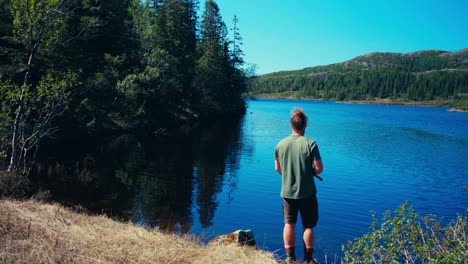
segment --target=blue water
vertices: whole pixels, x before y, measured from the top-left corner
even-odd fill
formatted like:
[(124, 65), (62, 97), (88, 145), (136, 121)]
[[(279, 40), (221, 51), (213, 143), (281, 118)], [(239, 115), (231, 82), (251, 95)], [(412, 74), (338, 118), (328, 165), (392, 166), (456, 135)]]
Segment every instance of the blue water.
[[(317, 181), (320, 220), (315, 230), (315, 256), (322, 260), (326, 254), (329, 261), (342, 256), (341, 245), (368, 232), (373, 211), (379, 219), (388, 210), (393, 211), (407, 200), (420, 215), (435, 214), (444, 218), (443, 222), (447, 223), (459, 214), (465, 214), (468, 207), (468, 137), (468, 113), (447, 112), (447, 108), (431, 107), (343, 104), (327, 101), (265, 100), (247, 100), (247, 114), (240, 119), (203, 123), (184, 132), (146, 138), (135, 135), (118, 135), (81, 141), (73, 146), (69, 143), (55, 144), (47, 149), (36, 176), (41, 181), (38, 185), (50, 190), (54, 199), (69, 204), (78, 204), (92, 211), (150, 228), (154, 227), (173, 232), (195, 234), (206, 242), (218, 235), (232, 232), (239, 229), (250, 229), (254, 232), (258, 247), (284, 256), (282, 233), (283, 226), (282, 203), (280, 195), (281, 178), (274, 169), (273, 155), (276, 144), (291, 133), (289, 122), (290, 111), (295, 107), (302, 107), (310, 118), (305, 135), (318, 142), (324, 165), (323, 181)], [(302, 248), (300, 222), (297, 228), (297, 248)], [(297, 250), (298, 257), (302, 259), (302, 250)]]
[[(240, 229), (253, 229), (259, 248), (275, 252), (279, 255), (284, 255), (282, 237), (283, 219), (281, 211), (282, 203), (280, 193), (281, 177), (274, 171), (273, 151), (278, 141), (290, 134), (289, 115), (293, 107), (302, 107), (310, 118), (305, 135), (318, 142), (324, 165), (323, 182), (317, 181), (320, 219), (315, 231), (315, 247), (317, 257), (341, 255), (341, 245), (367, 232), (372, 220), (371, 210), (379, 217), (387, 210), (394, 210), (405, 201), (409, 202), (420, 215), (435, 214), (442, 217), (447, 221), (456, 218), (457, 214), (465, 214), (468, 203), (468, 193), (464, 189), (468, 184), (468, 113), (447, 112), (447, 108), (432, 107), (342, 104), (334, 102), (260, 99), (247, 101), (248, 111), (241, 123), (239, 142), (230, 146), (230, 155), (235, 155), (239, 162), (231, 163), (226, 160), (222, 189), (214, 198), (217, 204), (211, 226), (203, 227), (199, 221), (194, 221), (190, 231), (208, 240), (214, 236)], [(300, 224), (298, 226), (296, 247), (302, 248)], [(199, 219), (199, 209), (196, 205), (192, 207), (193, 219)], [(194, 188), (194, 200), (198, 189)], [(195, 163), (194, 173), (199, 169)]]

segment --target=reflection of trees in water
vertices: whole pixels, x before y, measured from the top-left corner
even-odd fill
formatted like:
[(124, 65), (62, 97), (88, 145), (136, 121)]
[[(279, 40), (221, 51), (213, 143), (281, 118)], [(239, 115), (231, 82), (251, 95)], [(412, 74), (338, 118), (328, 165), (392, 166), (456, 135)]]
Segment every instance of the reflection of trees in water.
[[(193, 222), (192, 210), (193, 192), (196, 191), (196, 203), (202, 227), (207, 227), (211, 225), (219, 202), (216, 196), (225, 188), (229, 199), (233, 199), (233, 194), (237, 187), (238, 181), (239, 158), (242, 151), (242, 136), (240, 132), (242, 120), (230, 123), (226, 122), (204, 125), (192, 132), (192, 136), (167, 137), (157, 140), (141, 140), (132, 135), (124, 135), (96, 142), (84, 142), (72, 147), (65, 145), (60, 148), (54, 145), (48, 149), (47, 159), (39, 162), (35, 176), (46, 189), (51, 189), (53, 195), (60, 200), (81, 205), (99, 213), (103, 212), (124, 220), (130, 220), (143, 225), (153, 227), (157, 226), (164, 230), (185, 233), (191, 230)], [(50, 162), (51, 153), (56, 157)]]
[(227, 124), (222, 122), (203, 127), (198, 135), (198, 138), (194, 142), (193, 147), (196, 169), (196, 181), (198, 189), (196, 202), (197, 202), (199, 216), (202, 227), (207, 227), (213, 224), (212, 222), (218, 203), (216, 195), (222, 191), (223, 184), (228, 186), (228, 197), (232, 198), (232, 194), (237, 187), (238, 179), (236, 171), (239, 169), (239, 157), (241, 152), (242, 146), (240, 138), (240, 133), (241, 119)]
[(39, 161), (34, 177), (45, 189), (51, 189), (54, 198), (70, 204), (79, 204), (97, 213), (104, 213), (123, 220), (132, 220), (139, 221), (148, 226), (158, 226), (166, 230), (171, 231), (179, 228), (182, 233), (190, 230), (192, 222), (191, 209), (192, 205), (193, 161), (191, 154), (191, 143), (189, 137), (182, 137), (176, 140), (170, 139), (168, 143), (143, 141), (132, 135), (122, 135), (100, 143), (84, 141), (81, 145), (73, 147), (72, 155), (63, 154), (68, 150), (52, 147), (48, 149), (48, 159), (51, 154), (55, 156), (53, 161), (43, 159)]
[(132, 140), (124, 140), (120, 137), (112, 141), (114, 147), (109, 149), (112, 160), (114, 172), (109, 174), (113, 175), (114, 181), (126, 186), (126, 190), (131, 190), (133, 196), (125, 201), (119, 199), (116, 203), (127, 204), (126, 208), (118, 213), (139, 224), (150, 227), (157, 227), (167, 231), (178, 231), (185, 233), (190, 230), (193, 222), (191, 213), (193, 182), (193, 160), (191, 156), (190, 139), (186, 137), (168, 137), (161, 140), (137, 140), (135, 136), (122, 136), (125, 138), (130, 137)]
[(172, 144), (160, 144), (149, 146), (144, 146), (148, 154), (148, 164), (137, 173), (138, 189), (136, 190), (141, 198), (141, 201), (135, 200), (137, 205), (140, 201), (142, 206), (136, 206), (134, 210), (141, 208), (141, 214), (144, 219), (134, 219), (139, 221), (143, 220), (147, 224), (151, 226), (157, 226), (164, 230), (171, 231), (178, 230), (184, 234), (190, 230), (193, 222), (191, 212), (193, 183), (192, 179), (193, 175), (193, 160), (191, 156), (190, 141), (181, 142), (179, 141)]

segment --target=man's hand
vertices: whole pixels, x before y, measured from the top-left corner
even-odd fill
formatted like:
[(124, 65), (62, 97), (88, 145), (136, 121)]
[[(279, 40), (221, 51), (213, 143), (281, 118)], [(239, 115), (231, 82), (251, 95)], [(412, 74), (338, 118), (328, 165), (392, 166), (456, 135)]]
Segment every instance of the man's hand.
[(314, 173), (317, 175), (321, 173), (322, 173), (323, 169), (323, 165), (321, 160), (314, 160)]

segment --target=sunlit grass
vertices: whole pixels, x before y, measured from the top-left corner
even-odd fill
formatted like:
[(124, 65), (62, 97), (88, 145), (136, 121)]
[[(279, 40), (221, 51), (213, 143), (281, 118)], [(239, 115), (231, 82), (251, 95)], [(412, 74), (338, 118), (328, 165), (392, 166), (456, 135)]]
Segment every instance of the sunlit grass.
[(191, 237), (182, 238), (174, 234), (167, 234), (155, 229), (150, 230), (127, 223), (121, 223), (104, 216), (92, 216), (75, 212), (62, 206), (31, 201), (0, 200), (0, 263), (7, 263), (277, 263), (272, 253), (234, 245), (209, 245), (201, 244)]

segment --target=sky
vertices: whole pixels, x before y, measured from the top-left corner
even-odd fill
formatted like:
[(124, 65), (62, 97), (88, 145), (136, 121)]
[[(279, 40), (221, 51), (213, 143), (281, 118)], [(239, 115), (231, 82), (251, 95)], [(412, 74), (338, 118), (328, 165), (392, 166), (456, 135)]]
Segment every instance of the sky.
[[(232, 20), (237, 14), (239, 30), (243, 39), (244, 58), (247, 64), (256, 64), (258, 74), (262, 74), (285, 70), (298, 70), (303, 68), (342, 62), (372, 52), (408, 52), (431, 49), (455, 51), (468, 47), (468, 0), (300, 0), (215, 0), (219, 7), (222, 16), (228, 28), (232, 28)], [(203, 8), (204, 1), (200, 0), (200, 7)]]

